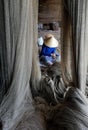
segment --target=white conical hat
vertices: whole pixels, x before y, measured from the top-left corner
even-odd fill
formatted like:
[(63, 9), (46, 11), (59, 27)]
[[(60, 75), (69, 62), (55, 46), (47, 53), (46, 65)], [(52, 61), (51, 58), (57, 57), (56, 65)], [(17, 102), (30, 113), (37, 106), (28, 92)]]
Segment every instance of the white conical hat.
[(52, 34), (47, 34), (45, 37), (44, 44), (49, 47), (53, 47), (51, 48), (55, 47), (58, 47), (58, 42)]

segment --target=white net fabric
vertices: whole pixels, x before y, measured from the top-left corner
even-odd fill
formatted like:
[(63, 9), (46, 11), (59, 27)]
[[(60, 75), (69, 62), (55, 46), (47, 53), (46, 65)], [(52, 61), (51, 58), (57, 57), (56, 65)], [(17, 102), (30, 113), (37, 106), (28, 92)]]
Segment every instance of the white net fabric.
[[(4, 86), (1, 93), (5, 91), (5, 87), (8, 88), (8, 92), (4, 97), (2, 102), (0, 105), (0, 117), (2, 121), (3, 125), (3, 130), (23, 130), (27, 129), (34, 130), (41, 130), (45, 129), (43, 126), (43, 117), (40, 117), (35, 111), (34, 107), (32, 103), (32, 98), (30, 88), (30, 81), (31, 79), (31, 83), (36, 89), (37, 81), (41, 79), (41, 75), (40, 70), (38, 66), (37, 57), (32, 57), (36, 55), (35, 51), (36, 47), (34, 44), (36, 40), (37, 26), (37, 20), (33, 21), (38, 17), (33, 17), (36, 16), (36, 12), (33, 11), (36, 7), (37, 3), (32, 0), (0, 0), (1, 11), (0, 13), (1, 17), (1, 21), (0, 25), (2, 28), (0, 32), (2, 37), (0, 38), (2, 38), (0, 46), (0, 54), (1, 62), (0, 60), (1, 70), (1, 75)], [(82, 93), (77, 89), (72, 88), (68, 91), (67, 96), (64, 101), (66, 102), (64, 109), (60, 109), (60, 111), (65, 114), (60, 114), (59, 112), (58, 116), (55, 112), (55, 118), (54, 120), (57, 125), (59, 130), (59, 127), (64, 128), (62, 129), (67, 128), (68, 130), (77, 129), (84, 130), (88, 129), (88, 103), (86, 99)], [(78, 75), (79, 82), (79, 86), (75, 86), (81, 88), (83, 91), (85, 88), (85, 77), (82, 76), (84, 75), (85, 76), (86, 72), (86, 66), (87, 51), (88, 43), (87, 45), (88, 38), (87, 40), (88, 28), (87, 24), (88, 12), (88, 1), (86, 0), (79, 0), (78, 3), (81, 3), (83, 11), (79, 17), (78, 19), (77, 28), (73, 26), (76, 31), (76, 36), (79, 37), (78, 32), (79, 32), (78, 27), (79, 27), (81, 31), (80, 40), (76, 41), (76, 46), (79, 51), (80, 49), (80, 53), (78, 53), (76, 61), (78, 70), (76, 71)], [(79, 24), (80, 20), (79, 22), (80, 16), (84, 18), (86, 22), (85, 23), (83, 19), (81, 24)], [(79, 14), (81, 6), (78, 6), (78, 14)], [(81, 56), (81, 51), (83, 53), (84, 50), (85, 52), (83, 56), (82, 54), (82, 59)], [(75, 0), (74, 0), (70, 2), (74, 4)], [(81, 62), (85, 64), (85, 65), (81, 64)], [(75, 127), (74, 124), (74, 120), (75, 122)], [(75, 19), (75, 17), (72, 18)], [(86, 29), (86, 34), (85, 32)], [(64, 59), (63, 62), (64, 64)], [(63, 126), (61, 125), (64, 124)]]
[[(76, 81), (77, 82), (77, 86), (85, 93), (86, 81), (87, 72), (88, 58), (88, 19), (87, 21), (88, 17), (88, 1), (86, 0), (71, 0), (73, 1), (68, 0), (63, 2), (65, 2), (66, 11), (70, 17), (71, 22), (72, 24), (72, 50), (69, 51), (73, 51), (73, 58), (72, 56), (71, 60), (73, 63), (71, 67), (73, 69), (74, 69)], [(67, 42), (68, 45), (68, 39), (70, 39), (71, 37), (70, 38), (71, 33), (69, 36), (69, 38), (65, 37), (67, 38), (65, 38)], [(69, 29), (68, 27), (67, 32), (69, 31), (70, 32), (68, 29)], [(67, 50), (64, 47), (65, 51)], [(68, 59), (67, 64), (69, 61)], [(65, 46), (66, 48), (66, 43)], [(68, 69), (67, 66), (66, 68)], [(69, 70), (68, 71), (69, 73)]]
[[(32, 67), (32, 53), (34, 41), (33, 36), (33, 21), (34, 19), (32, 13), (33, 15), (33, 1), (31, 0), (4, 0), (3, 5), (2, 3), (4, 10), (1, 12), (4, 14), (5, 18), (5, 31), (3, 35), (6, 36), (6, 42), (4, 43), (6, 47), (5, 57), (2, 57), (4, 62), (4, 60), (7, 60), (7, 64), (4, 65), (4, 68), (6, 68), (8, 73), (6, 73), (9, 80), (9, 85), (8, 87), (10, 88), (8, 92), (5, 96), (0, 106), (0, 115), (3, 125), (3, 130), (14, 130), (16, 126), (19, 122), (25, 111), (28, 110), (30, 116), (34, 112), (34, 108), (32, 104), (32, 98), (30, 90), (30, 79)], [(3, 49), (4, 50), (2, 53), (2, 55), (5, 50), (5, 46)], [(3, 42), (2, 45), (3, 47)]]

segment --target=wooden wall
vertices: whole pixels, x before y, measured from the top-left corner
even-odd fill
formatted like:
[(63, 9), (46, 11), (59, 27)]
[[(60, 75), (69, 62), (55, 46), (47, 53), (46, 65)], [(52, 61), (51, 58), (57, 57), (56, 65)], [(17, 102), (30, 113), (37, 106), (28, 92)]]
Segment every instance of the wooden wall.
[(39, 23), (49, 23), (54, 22), (61, 21), (61, 0), (39, 0), (39, 13), (38, 20), (39, 18)]

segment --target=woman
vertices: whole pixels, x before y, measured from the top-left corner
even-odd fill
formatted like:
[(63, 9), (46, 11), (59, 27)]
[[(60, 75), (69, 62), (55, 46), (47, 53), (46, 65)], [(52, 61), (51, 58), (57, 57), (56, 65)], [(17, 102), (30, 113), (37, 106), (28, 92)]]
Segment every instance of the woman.
[(45, 37), (44, 43), (42, 47), (42, 49), (40, 55), (40, 62), (44, 63), (45, 64), (50, 64), (51, 65), (56, 62), (57, 58), (57, 56), (60, 56), (58, 55), (60, 54), (56, 53), (56, 49), (58, 46), (58, 42), (52, 34), (47, 34)]

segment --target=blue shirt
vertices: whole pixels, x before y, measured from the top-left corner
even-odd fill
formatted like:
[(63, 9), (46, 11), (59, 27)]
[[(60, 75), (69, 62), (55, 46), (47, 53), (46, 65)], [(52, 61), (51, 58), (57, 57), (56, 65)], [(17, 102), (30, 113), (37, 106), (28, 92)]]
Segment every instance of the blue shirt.
[(47, 46), (43, 44), (42, 49), (40, 55), (40, 56), (44, 55), (45, 56), (51, 56), (52, 53), (55, 53), (56, 49), (56, 48), (47, 47)]

